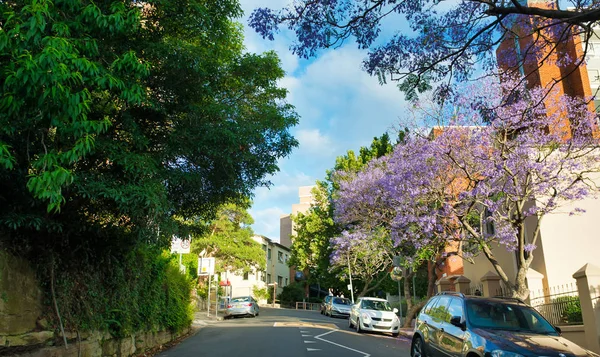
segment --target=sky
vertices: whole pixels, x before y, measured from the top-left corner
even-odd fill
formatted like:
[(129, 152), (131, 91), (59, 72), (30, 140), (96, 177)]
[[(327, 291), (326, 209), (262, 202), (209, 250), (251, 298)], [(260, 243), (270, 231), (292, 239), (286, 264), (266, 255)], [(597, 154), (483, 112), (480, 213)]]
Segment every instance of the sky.
[(252, 227), (255, 233), (279, 241), (279, 220), (281, 215), (291, 213), (292, 204), (299, 202), (298, 187), (314, 185), (316, 181), (324, 179), (327, 170), (334, 166), (336, 157), (344, 154), (349, 150), (357, 151), (362, 146), (369, 146), (372, 140), (387, 131), (391, 132), (408, 106), (394, 82), (381, 86), (376, 77), (371, 77), (360, 68), (367, 51), (358, 50), (352, 42), (334, 50), (323, 51), (318, 57), (307, 60), (301, 59), (291, 53), (289, 47), (292, 41), (290, 34), (279, 32), (274, 41), (264, 40), (247, 25), (247, 19), (253, 9), (259, 7), (282, 8), (289, 0), (240, 0), (245, 16), (239, 20), (245, 27), (245, 45), (248, 52), (260, 53), (271, 49), (277, 52), (287, 76), (279, 83), (289, 91), (287, 101), (295, 106), (301, 120), (291, 131), (299, 142), (299, 146), (287, 157), (279, 161), (280, 171), (269, 178), (273, 185), (269, 188), (256, 188), (250, 213), (255, 221)]

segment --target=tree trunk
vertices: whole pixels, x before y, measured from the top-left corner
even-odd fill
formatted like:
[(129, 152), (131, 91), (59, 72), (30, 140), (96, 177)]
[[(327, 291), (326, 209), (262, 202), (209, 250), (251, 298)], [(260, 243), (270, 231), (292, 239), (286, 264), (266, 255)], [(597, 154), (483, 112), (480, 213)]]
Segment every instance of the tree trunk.
[(410, 287), (410, 283), (411, 279), (414, 274), (414, 270), (411, 274), (406, 274), (409, 270), (410, 269), (404, 269), (405, 275), (404, 273), (404, 295), (406, 299), (407, 303), (407, 311), (408, 311), (413, 307), (412, 296)]
[(416, 304), (410, 309), (408, 311), (406, 315), (406, 319), (404, 324), (403, 326), (404, 328), (408, 328), (412, 327), (412, 321), (420, 311), (426, 303), (429, 300), (425, 300)]

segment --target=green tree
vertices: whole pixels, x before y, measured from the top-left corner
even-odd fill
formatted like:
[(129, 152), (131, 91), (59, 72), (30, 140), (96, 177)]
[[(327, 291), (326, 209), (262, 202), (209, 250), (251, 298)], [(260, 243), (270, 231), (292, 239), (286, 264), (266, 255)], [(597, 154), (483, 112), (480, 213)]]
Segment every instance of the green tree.
[[(293, 241), (290, 264), (298, 269), (307, 273), (307, 279), (308, 283), (340, 289), (346, 289), (347, 281), (340, 280), (340, 275), (345, 273), (340, 267), (332, 266), (330, 262), (330, 256), (333, 251), (330, 243), (330, 239), (340, 234), (342, 228), (334, 222), (333, 217), (334, 209), (333, 200), (339, 187), (339, 180), (343, 180), (361, 170), (370, 161), (374, 158), (380, 157), (392, 151), (395, 144), (391, 141), (389, 133), (384, 133), (379, 137), (375, 137), (369, 147), (361, 147), (357, 156), (353, 150), (349, 150), (346, 155), (337, 157), (333, 170), (327, 171), (325, 180), (317, 181), (317, 185), (312, 192), (315, 203), (311, 207), (306, 213), (300, 213), (292, 217), (296, 232), (292, 237)], [(401, 131), (398, 136), (398, 141), (402, 141), (405, 133)]]
[(40, 275), (48, 280), (53, 269), (60, 272), (106, 271), (106, 279), (111, 279), (110, 270), (100, 266), (101, 262), (123, 262), (128, 253), (144, 246), (167, 248), (173, 235), (203, 235), (206, 224), (188, 224), (192, 218), (209, 223), (224, 203), (245, 203), (255, 187), (270, 184), (266, 177), (278, 171), (277, 160), (289, 154), (297, 143), (288, 130), (298, 122), (293, 107), (285, 102), (286, 90), (278, 87), (276, 82), (284, 76), (277, 56), (271, 52), (261, 54), (243, 53), (242, 27), (232, 20), (242, 14), (237, 0), (117, 2), (109, 1), (82, 2), (73, 0), (19, 0), (0, 3), (0, 165), (0, 246), (29, 257), (36, 264), (53, 268), (40, 268)]
[(266, 263), (265, 253), (260, 244), (252, 239), (253, 232), (250, 226), (254, 222), (251, 216), (247, 211), (247, 206), (245, 206), (229, 203), (222, 206), (218, 211), (217, 216), (209, 225), (208, 232), (202, 236), (193, 237), (192, 242), (192, 252), (196, 254), (204, 253), (208, 256), (215, 257), (217, 268), (222, 271), (230, 267), (230, 270), (236, 272), (251, 272), (253, 268), (264, 271)]

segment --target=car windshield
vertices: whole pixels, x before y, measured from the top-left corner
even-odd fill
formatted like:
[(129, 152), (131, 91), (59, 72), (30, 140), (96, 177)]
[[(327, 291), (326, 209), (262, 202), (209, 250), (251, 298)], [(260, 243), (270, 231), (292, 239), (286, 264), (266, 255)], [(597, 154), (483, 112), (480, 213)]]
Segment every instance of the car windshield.
[(334, 298), (333, 301), (334, 304), (343, 305), (351, 305), (351, 303), (349, 299), (343, 298)]
[(235, 297), (237, 298), (233, 298), (232, 297), (231, 302), (246, 302), (250, 301), (250, 298), (248, 297)]
[(363, 300), (361, 306), (361, 308), (370, 310), (385, 311), (390, 311), (392, 310), (388, 302), (386, 301), (367, 300)]
[(467, 300), (466, 305), (466, 314), (469, 322), (474, 328), (494, 329), (534, 333), (539, 334), (549, 334), (556, 335), (558, 334), (554, 327), (549, 323), (533, 308), (526, 306), (493, 301), (481, 300)]

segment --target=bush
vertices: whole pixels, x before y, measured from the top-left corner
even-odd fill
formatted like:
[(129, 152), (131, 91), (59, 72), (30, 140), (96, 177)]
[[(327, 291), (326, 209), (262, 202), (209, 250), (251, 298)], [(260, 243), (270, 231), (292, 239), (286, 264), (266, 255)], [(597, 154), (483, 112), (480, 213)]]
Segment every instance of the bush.
[(583, 323), (581, 307), (579, 298), (576, 296), (562, 296), (564, 297), (559, 297), (552, 300), (553, 305), (561, 310), (561, 322), (568, 324), (579, 324)]
[(294, 283), (284, 287), (282, 293), (277, 297), (280, 301), (281, 305), (287, 305), (289, 306), (295, 304), (295, 302), (300, 301), (304, 298), (304, 290), (303, 283), (294, 282)]
[[(154, 331), (166, 329), (176, 333), (189, 326), (192, 320), (191, 291), (191, 281), (179, 271), (177, 260), (172, 256), (157, 249), (145, 246), (137, 248), (120, 256), (107, 256), (95, 260), (65, 261), (55, 261), (54, 266), (37, 265), (41, 276), (51, 276), (54, 268), (56, 298), (65, 329), (76, 331), (106, 330), (116, 337), (124, 337), (140, 331)], [(56, 314), (53, 308), (51, 289), (49, 279), (40, 279), (45, 295), (46, 316), (58, 326)]]

